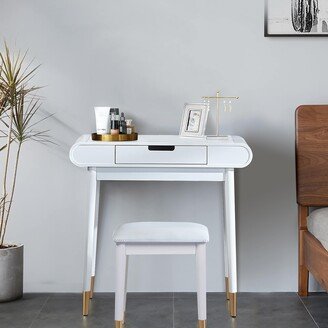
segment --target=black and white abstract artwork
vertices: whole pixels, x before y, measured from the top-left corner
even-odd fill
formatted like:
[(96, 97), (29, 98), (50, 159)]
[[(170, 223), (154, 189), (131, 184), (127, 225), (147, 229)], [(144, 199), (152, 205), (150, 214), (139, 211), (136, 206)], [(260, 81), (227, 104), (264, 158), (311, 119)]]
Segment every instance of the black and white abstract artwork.
[(328, 0), (266, 0), (265, 17), (265, 36), (328, 36)]

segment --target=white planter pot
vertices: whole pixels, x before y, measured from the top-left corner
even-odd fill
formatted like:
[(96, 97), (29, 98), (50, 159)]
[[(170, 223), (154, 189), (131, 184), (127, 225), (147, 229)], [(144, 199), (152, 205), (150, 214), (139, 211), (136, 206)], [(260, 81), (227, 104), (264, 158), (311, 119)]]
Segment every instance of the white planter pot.
[(4, 248), (0, 249), (0, 302), (5, 302), (15, 300), (21, 298), (23, 294), (23, 255), (24, 245), (16, 245), (18, 246), (8, 248)]

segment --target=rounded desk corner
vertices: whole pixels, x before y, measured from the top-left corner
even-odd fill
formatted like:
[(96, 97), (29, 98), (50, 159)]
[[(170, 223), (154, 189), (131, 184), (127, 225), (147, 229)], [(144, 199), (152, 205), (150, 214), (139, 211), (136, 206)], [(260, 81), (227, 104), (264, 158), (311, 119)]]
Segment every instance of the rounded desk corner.
[(248, 166), (252, 162), (253, 158), (253, 153), (250, 147), (246, 144), (247, 145), (240, 145), (241, 148), (245, 149), (248, 155), (248, 156), (247, 160), (242, 163), (241, 163), (238, 165), (235, 164), (229, 167), (236, 169), (244, 168)]
[(243, 147), (247, 148), (246, 149), (249, 155), (248, 161), (240, 168), (244, 168), (246, 167), (252, 162), (253, 158), (253, 153), (250, 147), (248, 145)]
[(69, 154), (69, 158), (70, 160), (75, 166), (80, 167), (84, 167), (84, 165), (82, 165), (79, 163), (75, 161), (74, 157), (74, 153), (75, 149), (79, 146), (78, 144), (74, 144), (70, 149)]

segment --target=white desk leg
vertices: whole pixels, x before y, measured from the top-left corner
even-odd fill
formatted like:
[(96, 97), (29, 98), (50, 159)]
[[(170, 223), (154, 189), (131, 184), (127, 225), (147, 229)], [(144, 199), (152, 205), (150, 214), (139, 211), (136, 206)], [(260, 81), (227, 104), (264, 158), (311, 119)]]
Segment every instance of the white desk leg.
[[(93, 236), (93, 248), (92, 269), (91, 274), (90, 289), (90, 297), (92, 300), (93, 296), (95, 280), (96, 266), (97, 249), (98, 229), (99, 206), (100, 183), (100, 181), (95, 180), (96, 186), (96, 196), (95, 203), (92, 203), (94, 207), (94, 212), (93, 210), (94, 215)], [(90, 205), (91, 207), (91, 198), (90, 200)]]
[(226, 299), (229, 300), (229, 276), (228, 259), (227, 240), (227, 232), (226, 227), (225, 220), (223, 220), (223, 243), (224, 257), (224, 261), (225, 279), (225, 285), (226, 295)]
[(83, 288), (83, 315), (88, 315), (89, 309), (89, 302), (92, 291), (94, 278), (92, 278), (94, 273), (95, 263), (96, 241), (98, 218), (99, 192), (99, 187), (100, 183), (96, 177), (96, 173), (94, 170), (90, 170), (90, 187), (89, 210), (88, 230), (87, 239), (87, 249), (86, 253), (85, 266)]
[(235, 201), (234, 178), (234, 169), (227, 169), (225, 175), (224, 191), (225, 203), (225, 228), (227, 237), (226, 242), (228, 257), (229, 287), (230, 313), (231, 317), (236, 317), (237, 313), (237, 306), (236, 308), (237, 301), (236, 297), (237, 289), (237, 269), (236, 246), (236, 235), (235, 212)]

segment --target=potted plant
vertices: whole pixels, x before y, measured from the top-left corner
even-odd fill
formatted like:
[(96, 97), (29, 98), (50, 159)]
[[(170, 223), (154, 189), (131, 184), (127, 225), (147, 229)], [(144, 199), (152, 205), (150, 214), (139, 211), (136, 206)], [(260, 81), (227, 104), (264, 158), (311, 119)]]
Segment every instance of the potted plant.
[(8, 222), (12, 208), (16, 184), (18, 170), (22, 147), (25, 142), (31, 140), (47, 142), (47, 138), (46, 131), (38, 131), (34, 130), (36, 124), (44, 119), (35, 120), (35, 117), (40, 108), (40, 98), (35, 94), (39, 87), (29, 85), (39, 66), (31, 68), (31, 62), (26, 62), (26, 58), (27, 52), (24, 53), (12, 54), (6, 43), (4, 51), (0, 51), (0, 158), (1, 168), (0, 189), (1, 187), (0, 198), (0, 302), (15, 300), (23, 296), (23, 245), (16, 243), (8, 243), (5, 239)]

